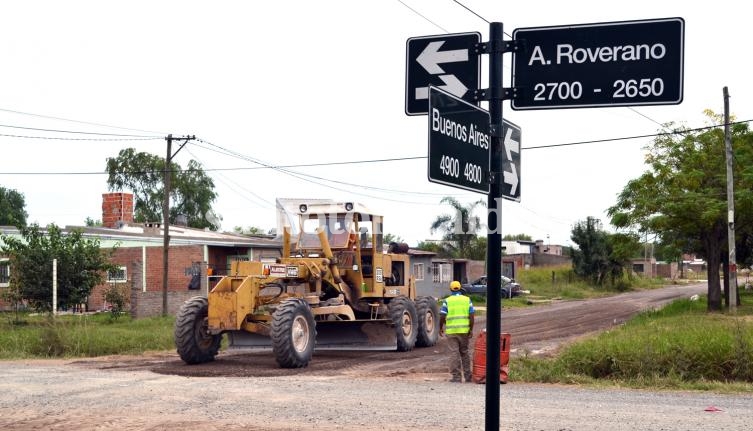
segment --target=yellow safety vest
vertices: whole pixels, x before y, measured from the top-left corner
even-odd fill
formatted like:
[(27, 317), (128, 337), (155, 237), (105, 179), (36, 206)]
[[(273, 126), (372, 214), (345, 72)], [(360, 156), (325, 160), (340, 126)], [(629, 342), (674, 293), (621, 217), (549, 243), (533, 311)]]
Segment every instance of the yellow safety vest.
[(445, 334), (467, 334), (470, 330), (470, 324), (469, 311), (471, 302), (469, 297), (462, 295), (452, 295), (446, 298), (447, 307), (446, 326)]

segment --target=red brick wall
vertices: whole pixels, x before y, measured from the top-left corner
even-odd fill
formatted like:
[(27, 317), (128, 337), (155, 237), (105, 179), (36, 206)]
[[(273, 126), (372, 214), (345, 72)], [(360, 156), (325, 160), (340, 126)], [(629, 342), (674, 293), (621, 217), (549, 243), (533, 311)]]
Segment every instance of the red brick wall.
[(467, 268), (467, 278), (468, 282), (471, 282), (486, 274), (486, 268), (485, 261), (469, 261)]
[[(113, 264), (127, 267), (127, 282), (129, 286), (138, 285), (139, 292), (153, 295), (158, 304), (161, 314), (162, 304), (163, 247), (146, 247), (146, 260), (142, 263), (142, 247), (123, 247), (116, 250), (112, 259)], [(199, 262), (204, 260), (202, 245), (191, 245), (187, 246), (170, 246), (168, 258), (171, 263), (168, 268), (168, 293), (185, 293), (191, 296), (202, 294), (200, 291), (187, 289), (192, 275), (186, 275), (185, 270), (190, 267), (193, 262)], [(108, 285), (106, 283), (96, 287), (91, 294), (87, 305), (89, 310), (99, 310), (103, 308), (104, 302), (103, 294)], [(146, 292), (143, 292), (141, 265), (146, 265)], [(183, 298), (178, 301), (182, 304)], [(136, 262), (139, 266), (135, 267)]]
[(133, 195), (129, 193), (108, 193), (102, 195), (102, 223), (104, 227), (113, 228), (119, 227), (117, 222), (131, 223), (134, 221), (133, 216), (134, 207), (133, 200)]

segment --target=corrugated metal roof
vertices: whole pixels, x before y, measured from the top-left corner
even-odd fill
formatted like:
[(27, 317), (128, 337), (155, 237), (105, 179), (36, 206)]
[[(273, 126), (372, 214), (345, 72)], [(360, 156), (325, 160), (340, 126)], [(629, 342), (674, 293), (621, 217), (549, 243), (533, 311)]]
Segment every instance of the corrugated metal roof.
[[(197, 244), (223, 246), (243, 246), (261, 248), (278, 248), (282, 246), (281, 239), (270, 236), (250, 236), (227, 232), (216, 232), (207, 230), (190, 228), (182, 226), (170, 226), (170, 243), (174, 245)], [(114, 228), (79, 226), (66, 226), (62, 228), (63, 232), (75, 230), (81, 230), (85, 237), (95, 237), (103, 241), (136, 242), (147, 244), (164, 244), (164, 232), (160, 224), (147, 224), (143, 225), (129, 224), (119, 228)], [(21, 235), (16, 227), (6, 226), (0, 226), (0, 232), (9, 235)]]

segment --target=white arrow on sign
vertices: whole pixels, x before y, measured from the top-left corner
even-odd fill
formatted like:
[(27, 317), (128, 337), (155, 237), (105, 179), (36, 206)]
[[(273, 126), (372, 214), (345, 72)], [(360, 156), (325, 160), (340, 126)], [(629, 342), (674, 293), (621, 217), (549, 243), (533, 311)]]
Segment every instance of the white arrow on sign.
[(443, 51), (438, 51), (445, 42), (446, 41), (435, 41), (428, 44), (427, 46), (415, 60), (429, 73), (433, 75), (444, 73), (444, 70), (438, 65), (444, 63), (464, 61), (468, 61), (468, 49), (464, 49)]
[(510, 161), (514, 160), (512, 158), (511, 152), (520, 153), (520, 143), (512, 139), (512, 132), (513, 132), (512, 128), (507, 128), (504, 140), (504, 146), (507, 158)]
[(510, 165), (513, 172), (504, 171), (503, 174), (504, 183), (512, 185), (511, 186), (510, 194), (514, 196), (516, 193), (517, 185), (518, 187), (517, 170), (515, 164), (511, 163)]
[[(439, 77), (445, 84), (436, 87), (444, 90), (453, 95), (462, 98), (469, 89), (454, 75), (449, 74), (447, 75), (440, 75)], [(428, 99), (428, 87), (419, 87), (415, 89), (415, 97), (417, 100)]]

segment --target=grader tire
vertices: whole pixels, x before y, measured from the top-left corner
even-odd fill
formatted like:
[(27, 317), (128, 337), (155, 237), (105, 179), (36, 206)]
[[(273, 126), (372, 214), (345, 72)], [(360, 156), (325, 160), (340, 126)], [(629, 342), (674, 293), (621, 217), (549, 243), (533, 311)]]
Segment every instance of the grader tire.
[(313, 354), (316, 337), (315, 321), (309, 306), (304, 300), (295, 298), (283, 301), (273, 315), (271, 327), (271, 338), (273, 351), (277, 362), (282, 368), (301, 368), (307, 366)]
[(406, 297), (395, 297), (389, 304), (389, 311), (390, 317), (395, 326), (396, 339), (397, 343), (397, 351), (403, 352), (412, 350), (416, 343), (418, 329), (417, 314), (413, 301)]
[(182, 360), (188, 364), (198, 364), (213, 361), (219, 350), (222, 334), (212, 335), (207, 333), (208, 300), (204, 297), (197, 296), (186, 301), (181, 307), (177, 315), (174, 330), (174, 338), (177, 350)]
[(416, 342), (416, 347), (430, 347), (435, 345), (439, 336), (439, 308), (437, 303), (432, 297), (418, 297), (416, 300), (416, 305), (418, 325), (418, 330)]

